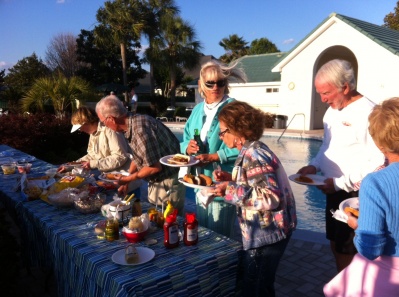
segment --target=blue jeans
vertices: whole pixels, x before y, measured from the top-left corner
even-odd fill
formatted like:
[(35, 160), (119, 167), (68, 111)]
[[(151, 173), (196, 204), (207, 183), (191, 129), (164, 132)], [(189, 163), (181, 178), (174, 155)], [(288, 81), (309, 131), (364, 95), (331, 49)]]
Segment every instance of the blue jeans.
[(274, 297), (275, 295), (274, 285), (276, 272), (281, 258), (291, 237), (291, 232), (287, 237), (287, 238), (276, 243), (245, 251), (241, 251), (240, 261), (238, 271), (237, 287), (241, 292), (240, 296), (248, 296), (253, 297), (257, 296), (268, 297)]

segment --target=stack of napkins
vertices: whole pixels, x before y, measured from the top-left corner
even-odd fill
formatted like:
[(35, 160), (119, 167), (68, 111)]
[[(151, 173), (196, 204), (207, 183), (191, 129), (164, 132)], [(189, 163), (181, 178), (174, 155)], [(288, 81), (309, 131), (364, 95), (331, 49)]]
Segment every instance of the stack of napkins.
[(344, 212), (339, 209), (335, 211), (333, 211), (332, 209), (330, 210), (333, 215), (333, 219), (334, 218), (337, 220), (341, 221), (345, 223), (347, 223), (348, 217)]

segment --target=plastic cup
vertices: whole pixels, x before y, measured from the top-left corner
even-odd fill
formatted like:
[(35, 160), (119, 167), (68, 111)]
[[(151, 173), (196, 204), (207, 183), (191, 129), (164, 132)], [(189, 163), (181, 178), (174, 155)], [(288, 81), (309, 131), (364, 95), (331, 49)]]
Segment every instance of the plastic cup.
[(26, 169), (25, 164), (20, 164), (18, 165), (17, 166), (18, 172), (22, 174), (26, 172)]

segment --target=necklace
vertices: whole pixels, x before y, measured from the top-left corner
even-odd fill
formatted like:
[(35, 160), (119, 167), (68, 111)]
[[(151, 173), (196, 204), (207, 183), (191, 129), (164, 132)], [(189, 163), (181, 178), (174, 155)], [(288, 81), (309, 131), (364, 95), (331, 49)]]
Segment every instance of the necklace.
[[(215, 109), (218, 105), (224, 101), (225, 97), (224, 97), (215, 105), (214, 105), (215, 103), (216, 102), (209, 104), (205, 102), (205, 106), (208, 110), (212, 110)], [(212, 106), (213, 104), (214, 106)]]

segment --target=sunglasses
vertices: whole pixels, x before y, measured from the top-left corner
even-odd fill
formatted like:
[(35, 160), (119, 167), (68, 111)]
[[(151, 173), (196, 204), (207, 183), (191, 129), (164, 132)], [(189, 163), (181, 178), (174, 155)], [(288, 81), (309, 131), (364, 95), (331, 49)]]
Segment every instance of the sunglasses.
[(226, 128), (225, 130), (219, 133), (218, 132), (219, 137), (224, 137), (224, 136), (228, 131), (229, 133), (229, 128)]
[(217, 81), (207, 81), (205, 82), (205, 86), (209, 88), (213, 88), (216, 83), (217, 87), (224, 87), (226, 84), (226, 80), (219, 80)]

